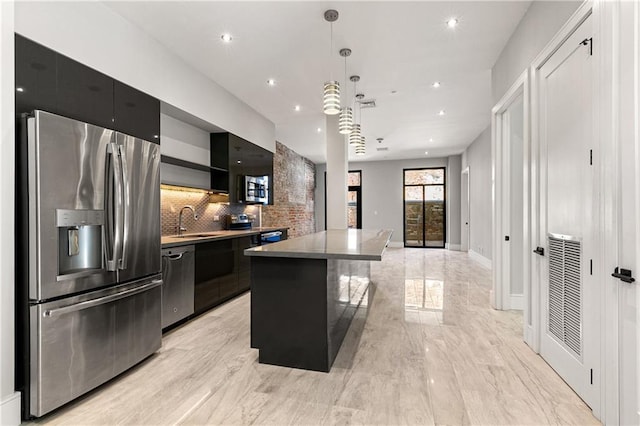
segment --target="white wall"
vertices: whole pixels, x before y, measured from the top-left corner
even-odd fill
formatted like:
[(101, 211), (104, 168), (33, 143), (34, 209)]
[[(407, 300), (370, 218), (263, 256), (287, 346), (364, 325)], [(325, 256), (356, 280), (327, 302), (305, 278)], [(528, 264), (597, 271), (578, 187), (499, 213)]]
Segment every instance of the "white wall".
[(469, 201), (470, 218), (469, 222), (470, 234), (469, 249), (474, 252), (490, 260), (492, 259), (492, 187), (491, 164), (491, 129), (489, 125), (472, 143), (462, 156), (462, 169), (469, 167)]
[(578, 1), (533, 1), (492, 68), (492, 96), (494, 105), (500, 100), (509, 88), (530, 64), (536, 56), (546, 45), (582, 2)]
[(461, 166), (462, 155), (448, 156), (447, 179), (446, 207), (447, 209), (447, 240), (448, 248), (458, 250), (460, 249), (461, 239)]
[(14, 227), (15, 124), (14, 97), (14, 27), (13, 23), (14, 3), (9, 1), (0, 1), (0, 132), (0, 153), (0, 197), (2, 204), (0, 211), (0, 227), (3, 237), (0, 241), (0, 425), (20, 424), (20, 395), (14, 392), (14, 239), (13, 235)]
[(275, 152), (275, 125), (213, 81), (191, 67), (155, 40), (100, 2), (18, 2), (15, 9), (15, 31), (20, 34), (147, 93), (194, 116), (237, 135), (270, 151)]
[[(362, 229), (393, 229), (392, 242), (403, 243), (403, 169), (408, 168), (433, 167), (446, 167), (447, 173), (446, 178), (448, 183), (452, 180), (448, 158), (424, 158), (426, 159), (369, 162), (349, 162), (349, 170), (362, 170)], [(457, 185), (450, 185), (447, 197), (447, 242), (450, 233), (458, 238), (452, 244), (460, 245), (460, 182), (460, 169), (458, 165), (457, 176)], [(316, 165), (316, 187), (315, 194), (316, 230), (324, 230), (325, 191), (324, 176), (326, 169), (326, 164)], [(454, 222), (451, 218), (452, 214), (458, 217)], [(452, 165), (456, 162), (454, 158)]]

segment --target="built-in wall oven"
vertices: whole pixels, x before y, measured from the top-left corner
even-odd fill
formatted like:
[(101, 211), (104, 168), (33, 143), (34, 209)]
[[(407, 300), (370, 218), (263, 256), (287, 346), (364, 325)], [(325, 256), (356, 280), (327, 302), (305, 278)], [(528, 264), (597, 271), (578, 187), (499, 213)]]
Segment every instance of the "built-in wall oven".
[(244, 202), (250, 203), (267, 204), (269, 196), (268, 192), (269, 190), (269, 176), (245, 176), (244, 183)]

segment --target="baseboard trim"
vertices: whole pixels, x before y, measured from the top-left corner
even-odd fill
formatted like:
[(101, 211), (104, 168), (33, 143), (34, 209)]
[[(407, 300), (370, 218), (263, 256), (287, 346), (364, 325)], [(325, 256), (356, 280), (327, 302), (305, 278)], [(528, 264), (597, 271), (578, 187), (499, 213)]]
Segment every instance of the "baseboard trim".
[(402, 242), (395, 242), (391, 241), (393, 242), (389, 242), (388, 247), (393, 248), (402, 248), (404, 247), (404, 243)]
[(453, 251), (461, 251), (461, 244), (447, 244), (447, 249)]
[(470, 249), (468, 253), (470, 258), (486, 268), (491, 270), (492, 268), (492, 261), (489, 259)]
[(9, 426), (18, 425), (21, 423), (21, 400), (19, 392), (15, 392), (0, 402), (0, 425), (11, 425)]
[(524, 310), (524, 295), (510, 295), (510, 304), (509, 308), (512, 310)]

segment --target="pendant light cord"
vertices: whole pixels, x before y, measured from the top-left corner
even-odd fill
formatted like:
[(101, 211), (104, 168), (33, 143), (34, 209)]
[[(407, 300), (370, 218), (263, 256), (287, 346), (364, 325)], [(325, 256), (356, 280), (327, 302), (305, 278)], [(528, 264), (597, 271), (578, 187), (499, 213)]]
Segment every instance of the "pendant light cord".
[(333, 81), (332, 67), (331, 64), (331, 57), (333, 50), (333, 22), (331, 22), (330, 25), (330, 52), (329, 56), (330, 76), (330, 81)]

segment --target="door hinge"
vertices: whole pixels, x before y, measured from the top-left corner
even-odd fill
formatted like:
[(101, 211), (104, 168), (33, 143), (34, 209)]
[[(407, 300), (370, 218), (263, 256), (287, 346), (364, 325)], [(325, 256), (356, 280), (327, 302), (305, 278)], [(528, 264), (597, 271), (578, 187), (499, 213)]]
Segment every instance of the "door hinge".
[(579, 44), (587, 46), (588, 44), (589, 48), (589, 53), (591, 57), (593, 53), (593, 42), (592, 38), (586, 38)]
[(593, 261), (594, 260), (590, 259), (590, 275), (593, 275)]
[(593, 385), (593, 369), (590, 369), (590, 384)]
[(590, 153), (590, 165), (593, 165), (593, 151), (591, 148)]

